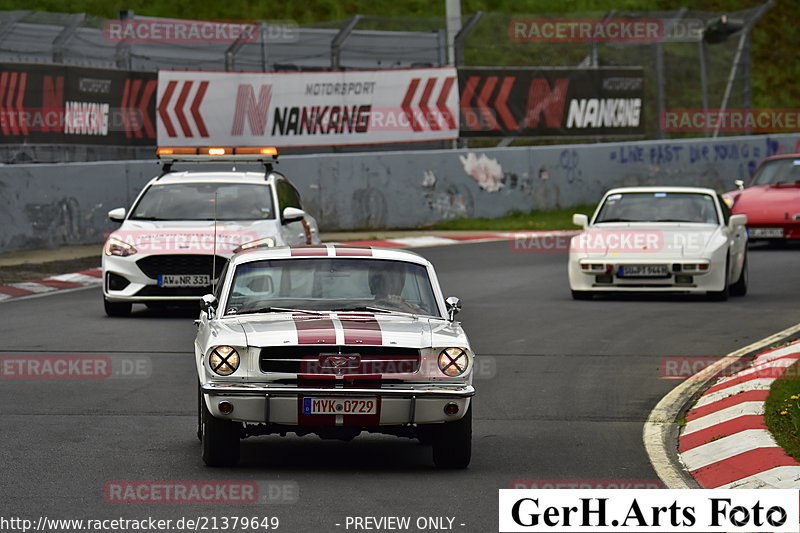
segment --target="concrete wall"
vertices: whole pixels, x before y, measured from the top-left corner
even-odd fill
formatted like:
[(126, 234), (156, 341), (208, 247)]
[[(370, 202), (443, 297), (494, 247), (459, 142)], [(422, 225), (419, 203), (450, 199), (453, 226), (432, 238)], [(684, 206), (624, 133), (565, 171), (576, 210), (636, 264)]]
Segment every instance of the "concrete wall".
[[(460, 217), (497, 217), (511, 210), (525, 211), (596, 202), (606, 189), (616, 186), (659, 184), (708, 186), (721, 191), (732, 189), (736, 179), (748, 179), (761, 159), (776, 153), (800, 151), (800, 134), (672, 141), (651, 141), (559, 146), (292, 156), (283, 157), (278, 168), (296, 183), (309, 209), (325, 230), (422, 227), (444, 219)], [(104, 233), (116, 228), (106, 217), (108, 209), (129, 205), (143, 185), (160, 170), (154, 161), (109, 162), (0, 166), (0, 251), (102, 241)]]

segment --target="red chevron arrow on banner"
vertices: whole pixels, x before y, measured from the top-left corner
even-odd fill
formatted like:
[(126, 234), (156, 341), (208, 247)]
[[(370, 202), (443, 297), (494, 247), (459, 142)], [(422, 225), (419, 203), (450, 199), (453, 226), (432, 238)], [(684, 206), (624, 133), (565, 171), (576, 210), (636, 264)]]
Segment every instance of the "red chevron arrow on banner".
[(169, 116), (167, 108), (178, 82), (174, 80), (168, 83), (158, 107), (158, 114), (165, 129), (169, 137), (176, 137), (177, 135), (171, 120)]
[(500, 129), (499, 125), (494, 115), (493, 111), (489, 106), (489, 100), (498, 79), (496, 76), (489, 76), (486, 80), (482, 89), (477, 98), (477, 104), (480, 111), (481, 115), (486, 122), (486, 130), (496, 130)]
[(28, 129), (23, 117), (23, 111), (22, 104), (26, 87), (27, 73), (7, 72), (3, 72), (0, 76), (0, 115), (4, 118), (0, 121), (3, 135), (28, 135)]
[(447, 99), (449, 95), (456, 78), (451, 76), (451, 77), (446, 78), (437, 101), (437, 107), (446, 121), (449, 129), (456, 129), (457, 125), (455, 120), (451, 111), (447, 106)]
[[(157, 86), (157, 80), (143, 80), (139, 79), (133, 80), (129, 79), (125, 81), (121, 106), (121, 115), (126, 137), (132, 137), (141, 138), (145, 135), (149, 138), (155, 138), (155, 131), (151, 120), (148, 113), (148, 105)], [(139, 96), (139, 90), (144, 82), (144, 88)]]
[(411, 101), (412, 101), (420, 82), (420, 78), (413, 78), (408, 88), (401, 107), (409, 121), (409, 122), (414, 132), (423, 130), (421, 126), (415, 119), (411, 105)]
[[(185, 80), (175, 103), (172, 108), (185, 137), (193, 137), (191, 126), (185, 112), (185, 105), (195, 81)], [(168, 83), (158, 107), (158, 114), (169, 137), (178, 137), (177, 132), (168, 114), (170, 102), (179, 82), (173, 79)], [(200, 137), (209, 137), (208, 132), (199, 109), (208, 87), (209, 81), (201, 81), (190, 106), (189, 111)]]
[(513, 131), (518, 129), (519, 127), (516, 121), (507, 106), (507, 102), (509, 97), (510, 92), (515, 82), (516, 77), (510, 76), (506, 76), (503, 81), (500, 89), (494, 103), (498, 114), (502, 120), (506, 129)]
[(480, 80), (480, 76), (470, 76), (466, 81), (460, 100), (460, 106), (462, 115), (467, 128), (474, 130), (480, 129), (480, 122), (477, 116), (471, 106), (471, 101)]
[(419, 103), (419, 107), (422, 112), (424, 117), (432, 130), (440, 130), (436, 117), (434, 117), (428, 105), (429, 100), (432, 92), (437, 80), (436, 78), (429, 78), (424, 89)]

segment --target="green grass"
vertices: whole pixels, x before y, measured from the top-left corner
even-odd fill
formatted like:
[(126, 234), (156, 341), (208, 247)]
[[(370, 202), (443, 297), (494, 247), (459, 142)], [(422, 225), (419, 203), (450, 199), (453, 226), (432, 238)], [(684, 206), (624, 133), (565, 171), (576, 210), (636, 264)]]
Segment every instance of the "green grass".
[(578, 229), (572, 222), (572, 215), (576, 213), (591, 214), (596, 206), (593, 205), (581, 205), (570, 208), (550, 210), (534, 211), (526, 213), (512, 211), (502, 218), (462, 218), (449, 220), (438, 223), (431, 229), (440, 230), (499, 230), (503, 231), (516, 230), (541, 230)]
[(783, 376), (772, 384), (769, 395), (765, 404), (765, 422), (778, 444), (783, 447), (787, 454), (800, 462), (800, 399), (792, 399), (791, 396), (800, 396), (800, 361), (789, 367)]

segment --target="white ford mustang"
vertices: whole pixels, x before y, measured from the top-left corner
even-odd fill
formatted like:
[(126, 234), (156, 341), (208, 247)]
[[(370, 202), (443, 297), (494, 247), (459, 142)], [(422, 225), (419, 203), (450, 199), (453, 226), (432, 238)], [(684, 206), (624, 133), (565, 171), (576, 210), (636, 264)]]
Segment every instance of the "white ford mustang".
[(443, 298), (432, 264), (413, 252), (379, 248), (326, 245), (256, 250), (232, 256), (213, 295), (203, 296), (194, 349), (199, 380), (198, 435), (202, 442), (204, 463), (215, 467), (238, 463), (240, 438), (263, 434), (315, 433), (321, 437), (348, 440), (365, 431), (416, 438), (433, 446), (433, 461), (440, 468), (465, 468), (471, 458), (471, 422), (472, 372), (475, 356), (460, 324), (453, 317), (461, 309), (458, 298)]
[(617, 291), (641, 291), (706, 293), (710, 299), (725, 300), (729, 294), (739, 296), (746, 294), (748, 281), (746, 215), (732, 215), (718, 194), (711, 189), (688, 187), (632, 187), (612, 189), (606, 193), (591, 218), (580, 214), (574, 215), (573, 222), (585, 230), (571, 239), (568, 267), (570, 288), (574, 299), (587, 299), (600, 292)]

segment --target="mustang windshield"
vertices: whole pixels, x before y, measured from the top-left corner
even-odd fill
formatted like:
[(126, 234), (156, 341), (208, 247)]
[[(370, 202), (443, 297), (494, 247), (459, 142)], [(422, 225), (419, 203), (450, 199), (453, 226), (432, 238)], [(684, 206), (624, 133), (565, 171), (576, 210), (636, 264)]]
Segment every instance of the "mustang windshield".
[(316, 311), (400, 312), (432, 316), (440, 316), (426, 268), (421, 265), (399, 261), (354, 258), (320, 258), (268, 260), (256, 261), (239, 265), (236, 269), (225, 310), (226, 315), (278, 311), (284, 311), (288, 309)]
[(230, 183), (179, 183), (177, 184), (156, 184), (149, 187), (133, 210), (130, 219), (139, 220), (213, 220), (216, 214), (216, 220), (256, 220), (273, 218), (271, 186), (267, 185)]
[(768, 161), (763, 165), (754, 177), (751, 185), (791, 185), (800, 184), (800, 159), (787, 158)]
[(608, 195), (593, 223), (621, 222), (687, 222), (717, 224), (718, 220), (715, 202), (711, 195), (696, 193), (666, 192), (632, 192)]

